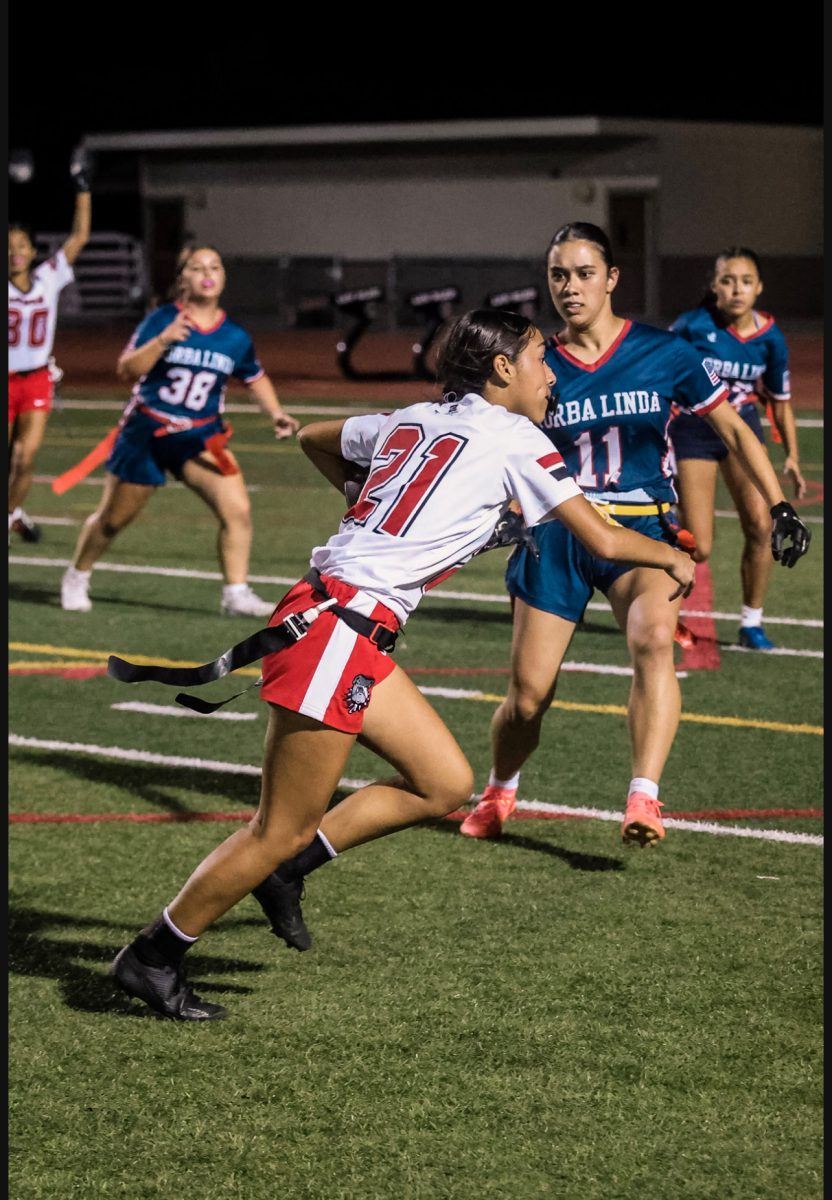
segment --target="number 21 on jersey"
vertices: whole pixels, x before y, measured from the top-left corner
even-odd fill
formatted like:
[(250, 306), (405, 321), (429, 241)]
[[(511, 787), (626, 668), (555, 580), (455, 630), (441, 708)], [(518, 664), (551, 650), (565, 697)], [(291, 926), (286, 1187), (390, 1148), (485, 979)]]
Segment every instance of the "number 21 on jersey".
[[(356, 503), (345, 515), (343, 519), (365, 527), (375, 514), (378, 518), (372, 523), (376, 530), (396, 536), (406, 533), (467, 442), (466, 438), (454, 433), (441, 434), (419, 453), (415, 471), (409, 473), (408, 468), (426, 438), (422, 426), (415, 424), (401, 424), (392, 431), (373, 457), (377, 464), (371, 472)], [(390, 490), (386, 485), (405, 475), (410, 475), (395, 491), (389, 501)], [(383, 512), (376, 514), (383, 500), (388, 502)]]

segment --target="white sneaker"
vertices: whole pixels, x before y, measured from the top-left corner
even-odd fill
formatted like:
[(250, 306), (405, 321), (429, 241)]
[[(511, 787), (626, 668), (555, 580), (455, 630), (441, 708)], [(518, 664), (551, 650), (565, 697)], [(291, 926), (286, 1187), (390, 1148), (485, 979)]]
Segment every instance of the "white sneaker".
[(257, 596), (247, 584), (245, 589), (235, 594), (228, 595), (224, 594), (221, 605), (221, 614), (226, 616), (270, 617), (276, 605)]
[(92, 606), (89, 596), (89, 577), (79, 577), (78, 572), (71, 567), (63, 574), (61, 586), (61, 600), (62, 610), (71, 611), (87, 612), (91, 610)]

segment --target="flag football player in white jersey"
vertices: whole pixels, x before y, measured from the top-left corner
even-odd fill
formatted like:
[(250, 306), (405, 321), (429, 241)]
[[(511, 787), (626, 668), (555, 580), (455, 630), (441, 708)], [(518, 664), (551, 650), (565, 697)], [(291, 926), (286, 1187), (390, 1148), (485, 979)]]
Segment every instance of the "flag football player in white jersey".
[(8, 508), (9, 534), (14, 532), (29, 543), (40, 540), (40, 529), (22, 507), (31, 486), (35, 459), (42, 442), (55, 394), (49, 364), (54, 342), (60, 293), (74, 278), (73, 265), (89, 239), (91, 227), (91, 196), (88, 175), (79, 160), (74, 160), (70, 171), (77, 193), (71, 234), (53, 257), (35, 267), (36, 249), (31, 231), (22, 224), (9, 225), (8, 348), (9, 389), (8, 408), (9, 450)]
[[(254, 818), (210, 853), (160, 915), (115, 957), (111, 972), (123, 990), (172, 1020), (211, 1020), (225, 1015), (224, 1008), (195, 996), (184, 973), (183, 954), (208, 927), (252, 891), (282, 937), (285, 894), (299, 901), (299, 885), (278, 876), (275, 869), (289, 861), (296, 881), (340, 852), (427, 819), (441, 817), (469, 800), (473, 773), (454, 737), (407, 674), (389, 657), (395, 638), (426, 591), (484, 549), (513, 497), (519, 503), (525, 525), (559, 519), (596, 555), (664, 570), (668, 604), (691, 589), (695, 569), (689, 556), (667, 544), (605, 521), (584, 497), (546, 435), (537, 427), (546, 413), (554, 377), (545, 360), (543, 335), (524, 316), (495, 310), (478, 310), (459, 317), (448, 329), (437, 359), (443, 398), (391, 412), (309, 425), (300, 434), (302, 447), (316, 467), (342, 491), (356, 465), (369, 470), (362, 489), (329, 542), (312, 550), (310, 573), (287, 593), (268, 622), (270, 635), (299, 621), (305, 630), (298, 640), (264, 657), (261, 697), (269, 703), (260, 803)], [(327, 811), (357, 736), (392, 766), (394, 774), (361, 788)]]

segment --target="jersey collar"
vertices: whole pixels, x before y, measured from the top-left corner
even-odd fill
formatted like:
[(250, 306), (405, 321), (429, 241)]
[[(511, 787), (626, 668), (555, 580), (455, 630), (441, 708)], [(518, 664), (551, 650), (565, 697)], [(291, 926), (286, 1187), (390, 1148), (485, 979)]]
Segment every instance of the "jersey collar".
[(629, 333), (632, 327), (631, 319), (626, 319), (620, 333), (600, 358), (591, 363), (587, 363), (577, 358), (559, 344), (558, 334), (552, 335), (551, 342), (556, 352), (580, 370), (592, 373), (599, 369), (609, 361)]

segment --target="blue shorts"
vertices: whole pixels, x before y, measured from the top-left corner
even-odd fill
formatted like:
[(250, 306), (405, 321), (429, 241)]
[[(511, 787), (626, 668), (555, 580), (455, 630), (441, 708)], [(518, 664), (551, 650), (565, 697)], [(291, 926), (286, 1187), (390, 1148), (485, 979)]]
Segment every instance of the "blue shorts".
[[(722, 462), (730, 452), (722, 439), (712, 427), (703, 419), (694, 415), (682, 413), (673, 418), (669, 427), (669, 435), (677, 462), (686, 459), (701, 459)], [(761, 443), (765, 445), (765, 437), (756, 403), (749, 403), (738, 410), (740, 416), (753, 431)]]
[[(505, 578), (506, 586), (510, 595), (537, 609), (554, 614), (577, 624), (582, 617), (595, 588), (606, 594), (609, 588), (621, 575), (634, 568), (632, 564), (614, 562), (594, 557), (559, 520), (554, 519), (533, 527), (531, 531), (540, 551), (539, 561), (524, 545), (517, 546), (508, 563)], [(656, 515), (614, 517), (618, 523), (654, 539), (673, 542), (673, 536), (668, 527), (675, 519), (672, 513), (667, 513), (669, 520), (664, 527)]]
[(112, 451), (105, 465), (107, 470), (116, 476), (121, 482), (158, 487), (165, 484), (167, 471), (179, 480), (184, 463), (198, 456), (204, 450), (206, 439), (224, 429), (221, 417), (196, 429), (159, 436), (153, 436), (162, 426), (148, 415), (139, 411), (131, 415), (117, 437)]

